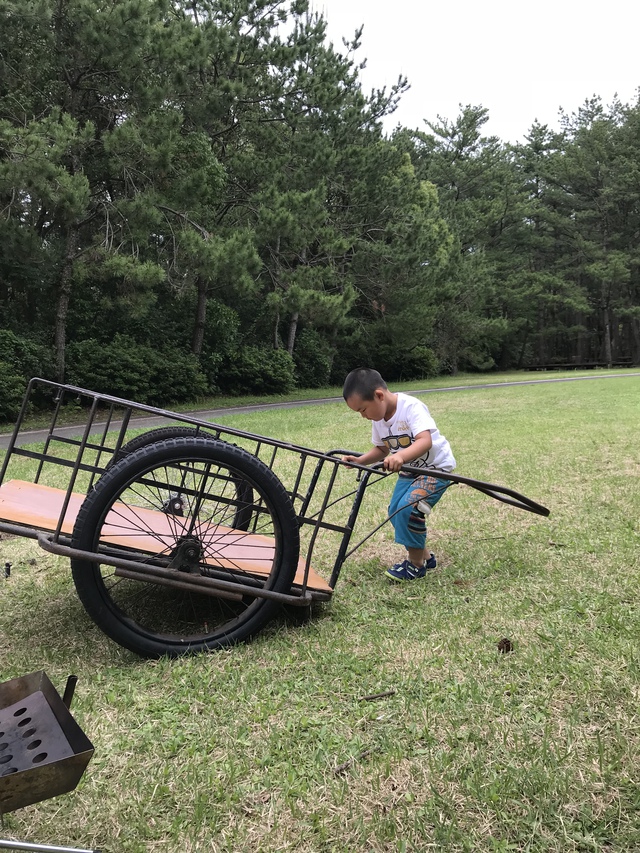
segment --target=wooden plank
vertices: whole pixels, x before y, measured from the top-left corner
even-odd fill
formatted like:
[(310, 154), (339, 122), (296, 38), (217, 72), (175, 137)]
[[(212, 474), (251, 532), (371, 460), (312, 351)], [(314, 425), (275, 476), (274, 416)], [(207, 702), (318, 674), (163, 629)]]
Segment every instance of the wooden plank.
[[(18, 480), (11, 480), (0, 485), (0, 519), (10, 522), (51, 532), (56, 530), (66, 492), (60, 489)], [(71, 535), (77, 514), (86, 495), (72, 493), (62, 529), (64, 533)]]
[[(105, 522), (101, 541), (136, 550), (160, 554), (166, 551), (166, 542), (173, 542), (189, 533), (189, 519), (152, 510), (115, 503)], [(198, 537), (207, 544), (207, 550), (213, 555), (206, 561), (212, 565), (241, 571), (260, 576), (266, 576), (272, 566), (275, 544), (273, 538), (217, 525), (209, 524), (198, 529)], [(0, 519), (10, 523), (52, 532), (57, 528), (66, 492), (60, 489), (18, 480), (10, 480), (0, 486)], [(62, 533), (71, 534), (77, 514), (85, 498), (82, 494), (72, 493), (62, 527)], [(331, 594), (332, 589), (325, 580), (311, 568), (309, 572), (309, 589)], [(305, 560), (300, 558), (293, 584), (303, 585)]]

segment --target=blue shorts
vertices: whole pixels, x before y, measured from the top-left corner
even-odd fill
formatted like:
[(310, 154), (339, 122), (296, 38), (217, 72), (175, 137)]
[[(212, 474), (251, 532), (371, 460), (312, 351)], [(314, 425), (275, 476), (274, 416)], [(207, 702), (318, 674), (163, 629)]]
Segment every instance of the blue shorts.
[(418, 510), (416, 504), (421, 501), (425, 501), (432, 508), (440, 499), (448, 487), (452, 485), (452, 481), (425, 475), (414, 478), (399, 476), (389, 506), (389, 515), (395, 531), (395, 542), (408, 548), (417, 549), (424, 548), (426, 543), (426, 527), (425, 514)]

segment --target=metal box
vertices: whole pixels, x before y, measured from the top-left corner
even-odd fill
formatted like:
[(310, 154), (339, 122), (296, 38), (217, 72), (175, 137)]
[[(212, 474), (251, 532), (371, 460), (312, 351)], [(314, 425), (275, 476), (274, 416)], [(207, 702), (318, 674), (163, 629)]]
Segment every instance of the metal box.
[(93, 746), (71, 715), (68, 707), (73, 689), (69, 690), (70, 678), (65, 693), (66, 705), (43, 670), (0, 684), (0, 815), (71, 791), (76, 787), (94, 752)]

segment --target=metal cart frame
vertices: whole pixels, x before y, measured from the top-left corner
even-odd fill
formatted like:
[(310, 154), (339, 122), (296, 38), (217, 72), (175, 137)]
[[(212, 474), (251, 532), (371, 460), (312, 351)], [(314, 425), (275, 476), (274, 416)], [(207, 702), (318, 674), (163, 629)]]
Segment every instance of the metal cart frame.
[[(147, 656), (174, 655), (223, 647), (257, 634), (281, 604), (303, 607), (330, 599), (345, 560), (388, 519), (354, 545), (350, 542), (366, 490), (388, 474), (379, 467), (350, 466), (358, 469), (357, 483), (345, 476), (342, 456), (354, 452), (340, 449), (323, 452), (75, 386), (34, 378), (29, 383), (0, 473), (0, 531), (36, 540), (44, 550), (70, 558), (77, 592), (89, 614), (111, 638), (133, 651)], [(442, 471), (404, 466), (403, 471), (463, 483), (493, 498), (529, 512), (546, 516), (549, 509), (510, 489)], [(35, 402), (53, 401), (51, 417), (43, 449), (24, 443), (24, 420)], [(174, 596), (207, 598), (210, 610), (185, 624), (170, 625), (168, 601)], [(165, 593), (162, 614), (141, 616), (111, 590), (129, 585), (139, 599), (148, 599), (148, 589)], [(335, 533), (339, 543), (328, 581), (311, 568), (321, 532)], [(142, 427), (147, 418), (161, 419), (165, 426), (127, 441), (130, 430)], [(64, 423), (69, 407), (86, 410), (86, 422), (71, 430)], [(27, 465), (31, 474), (29, 481), (8, 479), (13, 468)], [(301, 534), (307, 553), (299, 557)], [(225, 613), (213, 616), (213, 604)], [(133, 633), (124, 623), (138, 624)]]

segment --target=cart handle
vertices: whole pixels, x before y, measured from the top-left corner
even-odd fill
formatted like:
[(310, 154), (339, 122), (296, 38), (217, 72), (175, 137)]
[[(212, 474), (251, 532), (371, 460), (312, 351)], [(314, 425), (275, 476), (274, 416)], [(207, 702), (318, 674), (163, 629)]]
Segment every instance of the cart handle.
[[(429, 476), (469, 486), (496, 500), (526, 511), (546, 517), (550, 516), (550, 510), (546, 507), (512, 489), (472, 478), (432, 468), (421, 468), (410, 465), (403, 465), (400, 471), (416, 476)], [(349, 467), (358, 469), (359, 473), (367, 471), (385, 475), (390, 472), (384, 471), (382, 461), (370, 466), (359, 465), (353, 461), (348, 463), (338, 460), (343, 464)], [(338, 451), (331, 451), (332, 456), (340, 453), (346, 455), (364, 455), (358, 452)]]

